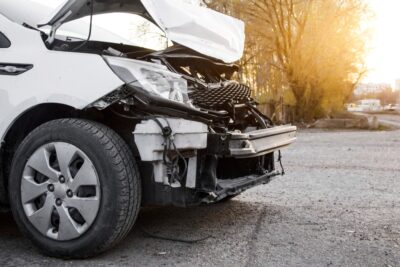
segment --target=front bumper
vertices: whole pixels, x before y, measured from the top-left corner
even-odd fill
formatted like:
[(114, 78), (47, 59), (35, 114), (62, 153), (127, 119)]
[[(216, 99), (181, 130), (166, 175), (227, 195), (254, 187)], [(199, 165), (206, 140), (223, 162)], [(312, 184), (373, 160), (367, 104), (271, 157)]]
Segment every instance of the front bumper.
[(270, 153), (281, 149), (288, 146), (294, 142), (295, 142), (296, 138), (297, 127), (288, 125), (284, 126), (279, 126), (271, 128), (264, 129), (242, 134), (240, 133), (233, 133), (231, 137), (230, 146), (230, 150), (231, 156), (238, 158), (243, 158), (254, 157)]
[(285, 125), (284, 126), (280, 126), (243, 133), (237, 132), (231, 132), (224, 134), (209, 134), (208, 139), (207, 150), (209, 154), (217, 154), (225, 157), (246, 158), (256, 157), (275, 152), (288, 146), (296, 141), (297, 126)]

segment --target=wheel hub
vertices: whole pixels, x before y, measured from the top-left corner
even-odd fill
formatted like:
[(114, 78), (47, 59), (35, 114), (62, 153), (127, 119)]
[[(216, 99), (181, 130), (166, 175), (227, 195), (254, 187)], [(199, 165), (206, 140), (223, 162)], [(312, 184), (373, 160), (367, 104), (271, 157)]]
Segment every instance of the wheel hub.
[(49, 191), (48, 194), (54, 194), (54, 196), (57, 200), (57, 198), (63, 200), (67, 197), (67, 191), (70, 190), (69, 186), (65, 184), (57, 183), (55, 183), (54, 186), (54, 191), (52, 192)]
[(79, 237), (85, 233), (93, 223), (97, 215), (100, 205), (100, 183), (98, 175), (92, 162), (86, 154), (74, 145), (60, 142), (54, 142), (41, 147), (33, 153), (26, 164), (21, 182), (21, 199), (25, 214), (33, 226), (44, 235), (52, 239), (63, 241), (71, 240)]

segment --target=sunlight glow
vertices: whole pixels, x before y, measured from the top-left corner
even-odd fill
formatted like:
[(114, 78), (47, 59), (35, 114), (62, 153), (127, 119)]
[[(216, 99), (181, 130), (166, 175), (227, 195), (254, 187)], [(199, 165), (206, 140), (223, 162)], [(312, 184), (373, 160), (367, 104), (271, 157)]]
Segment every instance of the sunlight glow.
[(400, 25), (400, 0), (368, 0), (375, 15), (373, 21), (371, 21), (373, 33), (370, 45), (371, 49), (368, 55), (367, 62), (367, 67), (369, 68), (369, 72), (364, 82), (385, 83), (394, 84), (395, 80), (400, 78), (400, 36), (398, 28)]

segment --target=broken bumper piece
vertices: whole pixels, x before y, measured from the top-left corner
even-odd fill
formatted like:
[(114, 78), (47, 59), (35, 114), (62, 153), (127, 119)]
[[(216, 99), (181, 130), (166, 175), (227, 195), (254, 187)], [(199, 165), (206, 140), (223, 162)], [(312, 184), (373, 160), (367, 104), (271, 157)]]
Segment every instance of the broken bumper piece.
[(217, 189), (216, 191), (212, 193), (206, 198), (201, 202), (208, 203), (214, 203), (219, 201), (227, 197), (231, 196), (235, 196), (247, 190), (256, 186), (266, 184), (272, 181), (274, 177), (282, 174), (277, 170), (261, 175), (252, 175), (234, 179), (218, 180)]
[(271, 128), (259, 130), (247, 133), (232, 133), (229, 148), (231, 156), (238, 158), (245, 158), (258, 156), (270, 153), (281, 149), (295, 142), (296, 138), (297, 127), (295, 126), (285, 125), (287, 126), (279, 126)]

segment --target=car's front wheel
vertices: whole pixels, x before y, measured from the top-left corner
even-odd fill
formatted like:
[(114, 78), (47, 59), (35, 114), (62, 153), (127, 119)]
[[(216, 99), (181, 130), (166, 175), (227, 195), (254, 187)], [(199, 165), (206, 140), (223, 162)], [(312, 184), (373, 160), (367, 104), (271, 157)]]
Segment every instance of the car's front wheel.
[(131, 152), (124, 140), (112, 130), (105, 126), (91, 121), (72, 119), (65, 119), (49, 122), (39, 127), (30, 134), (22, 143), (16, 153), (13, 161), (9, 183), (10, 202), (14, 217), (21, 230), (47, 255), (65, 258), (83, 258), (92, 256), (109, 248), (125, 237), (133, 225), (140, 207), (141, 191), (139, 172)]

